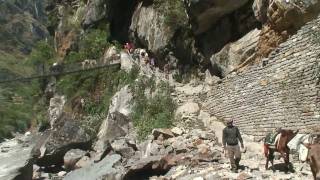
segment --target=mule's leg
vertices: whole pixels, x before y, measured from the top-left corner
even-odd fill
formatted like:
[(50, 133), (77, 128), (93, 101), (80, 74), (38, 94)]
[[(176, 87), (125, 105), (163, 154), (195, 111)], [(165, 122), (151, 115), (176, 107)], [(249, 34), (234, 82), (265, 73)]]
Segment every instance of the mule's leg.
[(288, 171), (293, 172), (294, 172), (294, 170), (292, 164), (290, 162), (290, 151), (291, 150), (287, 149), (285, 155), (285, 160), (287, 167)]
[(289, 154), (286, 152), (282, 152), (280, 153), (282, 158), (284, 159), (285, 165), (285, 172), (287, 173), (289, 170)]

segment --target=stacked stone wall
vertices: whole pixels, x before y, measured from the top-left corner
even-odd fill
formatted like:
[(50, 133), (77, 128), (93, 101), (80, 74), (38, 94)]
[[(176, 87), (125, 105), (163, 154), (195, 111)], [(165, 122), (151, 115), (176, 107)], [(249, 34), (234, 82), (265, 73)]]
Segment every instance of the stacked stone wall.
[(292, 129), (298, 129), (302, 132), (312, 132), (314, 127), (320, 127), (320, 95), (319, 91), (320, 51), (320, 45), (314, 35), (318, 31), (320, 35), (320, 17), (310, 22), (300, 29), (297, 34), (293, 36), (286, 42), (282, 44), (270, 54), (269, 58), (263, 60), (269, 63), (264, 66), (260, 65), (256, 65), (248, 70), (233, 77), (226, 79), (211, 91), (207, 93), (207, 98), (203, 105), (207, 111), (213, 115), (223, 119), (235, 119), (236, 125), (240, 127), (242, 131), (250, 135), (260, 138), (264, 136), (267, 132), (275, 128), (280, 127)]

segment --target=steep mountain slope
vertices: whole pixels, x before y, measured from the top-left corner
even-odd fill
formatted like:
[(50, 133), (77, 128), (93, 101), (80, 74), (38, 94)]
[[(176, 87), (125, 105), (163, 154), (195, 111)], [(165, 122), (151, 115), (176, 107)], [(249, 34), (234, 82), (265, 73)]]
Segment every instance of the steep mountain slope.
[[(48, 33), (45, 25), (46, 21), (46, 17), (44, 11), (44, 1), (38, 0), (30, 0), (26, 1), (16, 0), (5, 0), (0, 2), (0, 78), (3, 80), (11, 77), (22, 76), (32, 73), (33, 69), (25, 65), (26, 58), (31, 52), (37, 41), (42, 40), (48, 36)], [(37, 95), (39, 90), (35, 85), (39, 82), (34, 82), (27, 85), (23, 83), (18, 83), (0, 84), (1, 94), (2, 98), (0, 112), (0, 122), (1, 126), (0, 131), (0, 138), (10, 135), (10, 133), (16, 130), (25, 130), (30, 124), (33, 112), (29, 110), (32, 109), (36, 98), (34, 95)]]

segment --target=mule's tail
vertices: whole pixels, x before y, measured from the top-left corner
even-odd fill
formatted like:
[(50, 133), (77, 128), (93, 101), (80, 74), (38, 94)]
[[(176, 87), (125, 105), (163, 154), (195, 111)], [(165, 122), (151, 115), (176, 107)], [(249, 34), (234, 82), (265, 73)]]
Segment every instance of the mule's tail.
[(265, 144), (263, 145), (264, 149), (264, 154), (267, 159), (269, 153), (269, 149), (268, 144)]

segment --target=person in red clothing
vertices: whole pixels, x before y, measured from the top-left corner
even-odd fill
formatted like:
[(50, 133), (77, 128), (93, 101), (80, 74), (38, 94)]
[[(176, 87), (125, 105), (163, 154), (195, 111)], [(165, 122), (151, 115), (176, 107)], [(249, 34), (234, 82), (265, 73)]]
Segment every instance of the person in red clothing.
[(130, 54), (130, 50), (131, 48), (129, 43), (127, 42), (124, 46), (124, 48), (128, 54)]
[(135, 48), (133, 43), (129, 43), (129, 53), (132, 54), (133, 53)]

